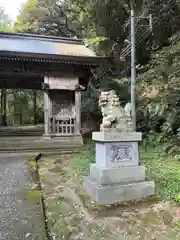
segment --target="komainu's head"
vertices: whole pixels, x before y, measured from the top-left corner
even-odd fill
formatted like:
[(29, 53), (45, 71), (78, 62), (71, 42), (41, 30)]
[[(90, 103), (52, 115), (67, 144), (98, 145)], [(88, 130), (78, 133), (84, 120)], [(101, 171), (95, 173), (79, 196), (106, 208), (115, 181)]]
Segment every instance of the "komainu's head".
[(112, 104), (112, 106), (116, 106), (120, 104), (119, 99), (115, 91), (114, 90), (110, 90), (112, 91), (102, 92), (101, 93), (99, 97), (99, 106), (102, 107), (103, 107), (108, 104)]

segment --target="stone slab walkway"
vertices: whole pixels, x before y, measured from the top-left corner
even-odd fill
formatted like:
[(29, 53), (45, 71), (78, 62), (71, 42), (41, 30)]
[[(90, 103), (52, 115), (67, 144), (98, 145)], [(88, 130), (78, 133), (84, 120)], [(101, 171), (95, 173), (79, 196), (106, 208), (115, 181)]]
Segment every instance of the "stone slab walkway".
[(13, 155), (4, 154), (0, 155), (0, 240), (29, 240), (27, 239), (36, 240), (46, 240), (46, 235), (44, 221), (41, 209), (40, 201), (33, 201), (27, 197), (31, 190), (33, 184), (29, 167), (28, 162), (24, 157), (17, 154)]

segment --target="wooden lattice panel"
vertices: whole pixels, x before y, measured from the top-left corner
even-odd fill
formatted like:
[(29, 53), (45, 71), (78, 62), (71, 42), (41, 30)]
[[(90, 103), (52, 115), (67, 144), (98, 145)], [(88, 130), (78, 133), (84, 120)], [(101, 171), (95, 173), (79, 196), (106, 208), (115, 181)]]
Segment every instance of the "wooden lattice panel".
[(62, 119), (56, 119), (54, 116), (51, 120), (51, 130), (53, 134), (64, 135), (73, 135), (75, 132), (75, 120), (74, 118)]
[(74, 116), (74, 108), (73, 97), (72, 92), (68, 91), (59, 91), (57, 92), (53, 92), (52, 95), (52, 116), (60, 117), (67, 116), (71, 117)]
[(72, 92), (68, 91), (57, 91), (59, 92), (54, 92), (53, 91), (51, 101), (52, 99), (52, 107), (51, 126), (51, 131), (53, 134), (64, 135), (71, 135), (75, 133), (75, 128), (76, 124), (75, 123), (76, 121), (75, 116), (73, 96)]

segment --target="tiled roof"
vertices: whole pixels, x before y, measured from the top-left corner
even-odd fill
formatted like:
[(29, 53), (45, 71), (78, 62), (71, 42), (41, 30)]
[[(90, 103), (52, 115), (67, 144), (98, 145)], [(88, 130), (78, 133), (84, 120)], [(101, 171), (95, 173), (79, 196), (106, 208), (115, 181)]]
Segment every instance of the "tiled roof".
[(95, 53), (87, 47), (85, 46), (84, 42), (80, 39), (63, 38), (55, 37), (50, 37), (38, 35), (24, 34), (18, 34), (6, 33), (0, 32), (0, 55), (5, 52), (8, 53), (17, 53), (17, 57), (19, 52), (20, 53), (35, 54), (40, 54), (60, 56), (65, 56), (92, 57), (96, 57)]

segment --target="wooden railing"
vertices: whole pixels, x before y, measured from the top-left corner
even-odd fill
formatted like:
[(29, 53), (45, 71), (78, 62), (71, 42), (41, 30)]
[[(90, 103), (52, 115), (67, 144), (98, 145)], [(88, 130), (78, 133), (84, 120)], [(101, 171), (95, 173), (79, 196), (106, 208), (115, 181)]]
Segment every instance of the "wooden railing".
[(76, 123), (75, 118), (69, 117), (59, 117), (53, 116), (51, 117), (50, 126), (50, 131), (52, 134), (59, 135), (71, 135), (75, 134), (76, 130)]

